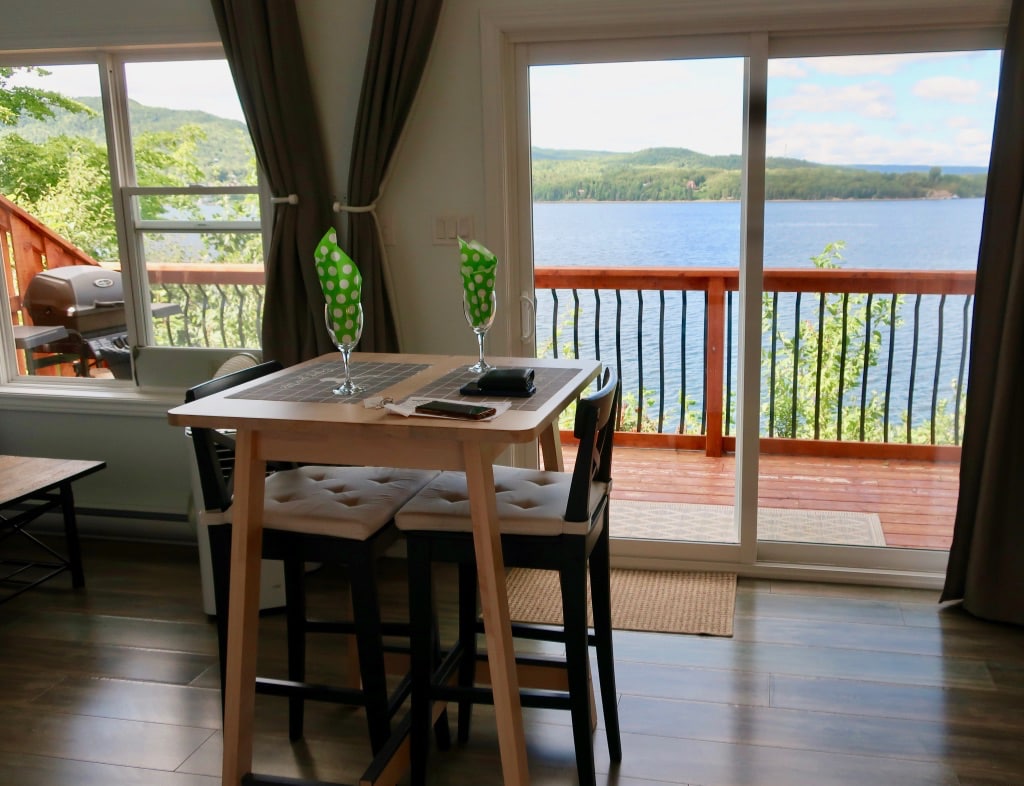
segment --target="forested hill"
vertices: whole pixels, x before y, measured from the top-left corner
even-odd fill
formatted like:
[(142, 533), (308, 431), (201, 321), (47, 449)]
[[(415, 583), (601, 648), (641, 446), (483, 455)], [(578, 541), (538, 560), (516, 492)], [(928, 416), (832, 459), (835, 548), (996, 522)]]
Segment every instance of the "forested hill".
[[(245, 123), (194, 110), (178, 110), (145, 106), (134, 101), (129, 101), (130, 115), (134, 133), (173, 132), (185, 125), (193, 125), (200, 128), (205, 138), (196, 151), (196, 162), (204, 171), (212, 173), (216, 179), (231, 182), (244, 180), (251, 161), (251, 143)], [(103, 144), (104, 132), (99, 97), (80, 97), (74, 99), (93, 109), (96, 114), (74, 113), (63, 110), (55, 110), (55, 117), (42, 121), (23, 117), (16, 127), (0, 128), (0, 134), (16, 133), (30, 142), (40, 143), (54, 136), (84, 137), (95, 143)]]
[[(533, 148), (533, 196), (536, 201), (671, 201), (740, 199), (742, 158), (738, 155), (712, 156), (681, 148), (653, 148), (631, 153)], [(826, 165), (790, 158), (768, 158), (766, 169), (766, 198), (770, 200), (795, 200), (983, 197), (985, 192), (986, 175), (982, 173), (950, 174), (935, 166), (925, 171), (880, 171), (872, 169)]]

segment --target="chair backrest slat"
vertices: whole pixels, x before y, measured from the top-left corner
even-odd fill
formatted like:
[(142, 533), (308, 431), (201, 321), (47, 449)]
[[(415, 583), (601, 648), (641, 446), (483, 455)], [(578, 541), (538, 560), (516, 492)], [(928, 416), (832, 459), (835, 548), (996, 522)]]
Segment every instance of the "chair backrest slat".
[(565, 515), (566, 521), (586, 521), (590, 519), (590, 492), (593, 481), (608, 482), (611, 478), (612, 452), (614, 431), (620, 405), (621, 391), (617, 372), (611, 368), (606, 368), (600, 389), (589, 396), (581, 397), (577, 403), (574, 433), (579, 442)]
[[(226, 510), (231, 505), (233, 492), (234, 449), (235, 443), (231, 436), (209, 428), (191, 427), (191, 435), (203, 496), (202, 502), (205, 510)], [(281, 370), (283, 366), (279, 361), (269, 361), (203, 382), (187, 390), (185, 396), (185, 403), (191, 402)]]

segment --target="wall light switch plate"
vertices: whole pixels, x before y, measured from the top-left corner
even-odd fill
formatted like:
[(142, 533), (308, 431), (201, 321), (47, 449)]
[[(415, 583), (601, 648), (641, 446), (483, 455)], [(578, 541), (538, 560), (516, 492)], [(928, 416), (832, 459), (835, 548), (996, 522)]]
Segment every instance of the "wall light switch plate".
[(470, 241), (474, 236), (474, 221), (472, 215), (462, 216), (434, 216), (433, 223), (433, 232), (432, 241), (434, 245), (456, 245), (459, 237)]

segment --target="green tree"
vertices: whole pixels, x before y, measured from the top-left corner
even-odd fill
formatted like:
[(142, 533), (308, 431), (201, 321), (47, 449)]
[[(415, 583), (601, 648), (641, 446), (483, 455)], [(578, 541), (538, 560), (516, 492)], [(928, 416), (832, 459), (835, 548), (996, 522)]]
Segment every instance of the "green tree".
[[(860, 390), (865, 366), (876, 366), (880, 354), (883, 331), (895, 328), (891, 321), (891, 298), (872, 298), (869, 305), (867, 295), (825, 294), (821, 325), (808, 320), (801, 321), (796, 338), (777, 327), (774, 339), (776, 347), (774, 385), (769, 392), (774, 394), (774, 414), (770, 413), (770, 398), (762, 403), (762, 423), (773, 417), (773, 434), (786, 437), (878, 441), (883, 439), (884, 402), (874, 390), (865, 399), (864, 436), (860, 432)], [(811, 259), (816, 269), (833, 269), (840, 266), (844, 242), (827, 244), (822, 253)], [(766, 293), (763, 298), (762, 322), (770, 343), (775, 313), (772, 296)], [(771, 346), (762, 349), (762, 374), (771, 387)], [(794, 384), (796, 388), (796, 404), (793, 408)], [(840, 401), (841, 379), (843, 396)]]
[(0, 67), (0, 125), (9, 126), (17, 125), (23, 117), (30, 117), (41, 121), (54, 117), (56, 109), (63, 109), (73, 113), (95, 113), (83, 104), (56, 92), (35, 88), (11, 85), (10, 81), (18, 72), (45, 76), (51, 73), (42, 68), (34, 67)]
[[(102, 261), (118, 262), (119, 254), (107, 152), (104, 144), (84, 134), (63, 134), (33, 137), (42, 141), (30, 141), (15, 131), (0, 135), (0, 191), (90, 255)], [(213, 161), (206, 168), (198, 162), (207, 133), (206, 126), (180, 122), (172, 128), (140, 133), (132, 138), (137, 181), (146, 186), (186, 186), (196, 182), (256, 181), (256, 162), (251, 152), (244, 166), (236, 165), (229, 175)], [(214, 287), (214, 294), (199, 286), (185, 285), (172, 297), (184, 304), (186, 313), (171, 318), (171, 343), (176, 345), (249, 346), (259, 342), (257, 326), (263, 293), (243, 292), (240, 287)], [(166, 262), (214, 262), (257, 263), (263, 259), (260, 233), (202, 233), (200, 247), (187, 250), (178, 243), (180, 236), (146, 235), (147, 257)], [(201, 201), (194, 196), (159, 195), (139, 198), (140, 217), (149, 220), (164, 218), (204, 220), (206, 210), (215, 211), (219, 219), (250, 219), (259, 213), (256, 195), (214, 197)], [(50, 91), (12, 87), (7, 83), (15, 69), (0, 69), (0, 122), (15, 127), (21, 119), (51, 118), (56, 110), (96, 114), (87, 106)], [(210, 327), (211, 315), (220, 329)], [(172, 295), (165, 292), (155, 294), (163, 299)], [(45, 75), (43, 69), (25, 69)], [(199, 302), (199, 308), (186, 307)]]

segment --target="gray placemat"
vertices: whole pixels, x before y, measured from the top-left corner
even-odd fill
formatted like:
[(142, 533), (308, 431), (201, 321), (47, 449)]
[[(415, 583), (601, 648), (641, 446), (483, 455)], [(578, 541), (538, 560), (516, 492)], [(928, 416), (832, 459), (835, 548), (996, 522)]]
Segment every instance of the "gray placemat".
[(356, 403), (429, 367), (427, 364), (361, 361), (353, 360), (351, 366), (353, 380), (365, 389), (350, 396), (336, 395), (331, 391), (343, 381), (343, 363), (339, 360), (314, 364), (308, 368), (250, 388), (227, 397), (253, 400), (292, 401), (310, 403), (327, 403), (331, 402)]
[(410, 397), (425, 397), (478, 403), (483, 400), (495, 402), (509, 402), (512, 409), (524, 411), (535, 411), (545, 404), (552, 394), (578, 374), (576, 369), (535, 368), (535, 380), (536, 392), (530, 397), (476, 396), (463, 396), (459, 391), (464, 384), (478, 379), (480, 375), (462, 368), (451, 371), (412, 393)]

